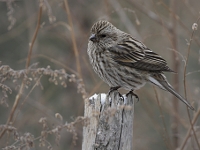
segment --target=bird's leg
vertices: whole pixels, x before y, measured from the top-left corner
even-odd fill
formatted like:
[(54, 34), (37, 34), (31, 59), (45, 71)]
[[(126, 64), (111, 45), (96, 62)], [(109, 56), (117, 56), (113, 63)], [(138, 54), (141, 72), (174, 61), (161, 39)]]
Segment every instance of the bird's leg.
[(122, 95), (120, 95), (122, 94), (118, 92), (119, 91), (117, 90), (121, 87), (119, 86), (115, 87), (110, 87), (110, 89), (108, 93), (108, 96), (110, 96), (111, 92), (116, 91), (117, 91), (119, 95), (119, 96), (123, 101), (124, 99)]
[(137, 94), (134, 93), (133, 90), (130, 90), (126, 95), (127, 98), (129, 94), (133, 95), (137, 100), (138, 103), (139, 101), (139, 96), (138, 98)]

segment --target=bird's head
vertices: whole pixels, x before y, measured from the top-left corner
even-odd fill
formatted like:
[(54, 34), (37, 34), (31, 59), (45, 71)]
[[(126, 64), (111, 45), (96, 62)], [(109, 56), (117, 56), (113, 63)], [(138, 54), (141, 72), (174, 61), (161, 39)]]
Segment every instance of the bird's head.
[(118, 35), (119, 31), (117, 28), (107, 21), (103, 20), (101, 20), (97, 22), (92, 26), (91, 30), (91, 34), (89, 38), (89, 43), (94, 45), (98, 47), (105, 48), (107, 48), (113, 46), (113, 44), (115, 44), (118, 39)]

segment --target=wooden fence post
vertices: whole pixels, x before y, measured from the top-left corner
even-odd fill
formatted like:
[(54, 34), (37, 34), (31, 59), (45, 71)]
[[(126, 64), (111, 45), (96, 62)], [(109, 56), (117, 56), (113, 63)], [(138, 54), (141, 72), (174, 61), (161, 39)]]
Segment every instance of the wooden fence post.
[(132, 150), (133, 136), (133, 129), (134, 107), (134, 99), (135, 97), (131, 94), (130, 94), (126, 97), (123, 98), (125, 99), (120, 98), (118, 93), (119, 92), (115, 91), (110, 94), (110, 98), (106, 97), (106, 100), (102, 100), (105, 98), (102, 98), (102, 94), (100, 94), (95, 98), (89, 99), (89, 100), (85, 102), (85, 108), (84, 117), (88, 117), (88, 122), (85, 127), (84, 125), (83, 133), (83, 137), (82, 150)]

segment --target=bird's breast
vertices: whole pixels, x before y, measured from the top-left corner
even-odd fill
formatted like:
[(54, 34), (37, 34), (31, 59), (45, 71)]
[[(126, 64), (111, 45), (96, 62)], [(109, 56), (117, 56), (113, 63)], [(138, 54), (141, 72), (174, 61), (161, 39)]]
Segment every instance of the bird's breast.
[(89, 49), (91, 50), (88, 50), (88, 54), (90, 58), (90, 61), (94, 70), (102, 80), (108, 84), (111, 87), (121, 86), (121, 87), (129, 90), (134, 89), (138, 89), (144, 85), (146, 81), (144, 79), (136, 69), (121, 65), (114, 61), (111, 57), (109, 51), (102, 51), (97, 49), (93, 50)]

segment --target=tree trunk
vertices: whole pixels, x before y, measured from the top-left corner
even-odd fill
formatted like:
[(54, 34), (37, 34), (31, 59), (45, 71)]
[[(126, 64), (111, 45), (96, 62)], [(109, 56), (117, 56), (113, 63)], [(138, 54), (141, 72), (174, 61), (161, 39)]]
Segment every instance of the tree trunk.
[(133, 136), (133, 128), (134, 106), (134, 95), (130, 94), (129, 93), (127, 97), (121, 98), (120, 98), (119, 94), (116, 90), (110, 94), (110, 99), (107, 97), (105, 101), (103, 97), (102, 98), (102, 94), (100, 94), (95, 98), (89, 99), (89, 100), (85, 102), (85, 109), (84, 116), (89, 118), (88, 120), (88, 124), (84, 127), (83, 132), (83, 139), (82, 150), (132, 150)]

